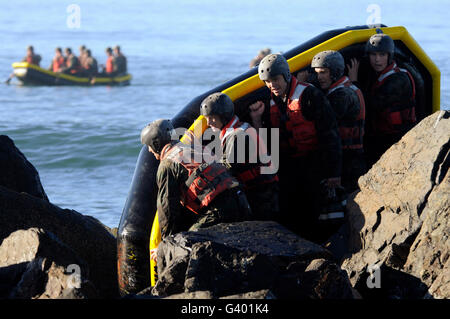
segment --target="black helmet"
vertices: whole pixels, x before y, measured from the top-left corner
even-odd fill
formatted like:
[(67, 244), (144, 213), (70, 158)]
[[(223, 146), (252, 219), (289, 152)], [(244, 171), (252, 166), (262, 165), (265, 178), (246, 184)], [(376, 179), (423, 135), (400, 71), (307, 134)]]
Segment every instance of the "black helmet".
[(171, 142), (172, 138), (172, 133), (174, 128), (170, 120), (166, 119), (159, 119), (147, 125), (141, 132), (141, 143), (147, 145), (151, 147), (153, 151), (159, 154), (165, 145)]
[(285, 81), (289, 83), (291, 78), (291, 75), (288, 62), (283, 55), (279, 54), (270, 54), (263, 58), (258, 67), (259, 78), (264, 81), (269, 80), (269, 79), (281, 74), (284, 77)]
[(343, 56), (338, 51), (330, 50), (326, 50), (328, 51), (323, 51), (315, 55), (312, 60), (311, 65), (312, 68), (327, 68), (330, 70), (330, 74), (333, 81), (337, 80), (343, 76), (345, 68), (345, 64)]
[(217, 92), (210, 95), (205, 98), (202, 102), (200, 108), (200, 114), (204, 116), (213, 115), (218, 115), (220, 118), (223, 124), (227, 124), (234, 116), (234, 104), (229, 96), (221, 92)]
[(395, 49), (395, 45), (393, 40), (389, 35), (381, 33), (377, 33), (377, 34), (372, 35), (369, 39), (366, 44), (365, 51), (366, 54), (373, 52), (387, 52), (389, 55), (389, 61), (390, 63), (394, 55)]

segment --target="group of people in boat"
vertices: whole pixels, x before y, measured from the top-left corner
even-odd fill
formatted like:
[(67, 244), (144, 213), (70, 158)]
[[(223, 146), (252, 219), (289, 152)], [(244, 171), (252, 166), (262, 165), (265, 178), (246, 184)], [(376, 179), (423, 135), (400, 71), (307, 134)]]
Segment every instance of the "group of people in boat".
[[(247, 220), (275, 220), (307, 239), (323, 243), (343, 225), (347, 195), (358, 189), (358, 180), (388, 149), (416, 124), (415, 105), (415, 83), (411, 73), (397, 65), (394, 57), (395, 43), (391, 37), (383, 33), (374, 35), (365, 43), (365, 57), (371, 69), (371, 81), (362, 85), (358, 80), (360, 60), (352, 59), (347, 66), (341, 52), (331, 50), (315, 54), (308, 71), (291, 74), (288, 63), (282, 54), (267, 54), (258, 65), (258, 75), (272, 94), (267, 100), (251, 101), (241, 119), (235, 114), (233, 101), (223, 92), (214, 93), (204, 99), (200, 106), (200, 113), (206, 117), (208, 126), (219, 133), (223, 154), (218, 162), (210, 163), (192, 161), (193, 156), (184, 156), (187, 150), (195, 154), (196, 149), (179, 142), (170, 135), (174, 128), (170, 120), (157, 120), (146, 126), (141, 133), (141, 141), (160, 162), (156, 177), (158, 189), (157, 206), (162, 238), (180, 231), (191, 230), (220, 223)], [(279, 132), (279, 168), (277, 172), (261, 173), (271, 162), (251, 161), (248, 146), (252, 140), (259, 145), (266, 144), (262, 150), (272, 150), (270, 139), (263, 140), (259, 134), (259, 128), (277, 128)], [(245, 134), (246, 143), (236, 143)], [(245, 161), (237, 161), (240, 151)], [(151, 255), (155, 259), (157, 255), (156, 249)], [(189, 210), (196, 213), (188, 215)]]
[[(65, 48), (64, 51), (59, 47), (55, 48), (55, 53), (50, 66), (48, 69), (56, 73), (63, 73), (83, 77), (108, 76), (113, 76), (125, 74), (127, 73), (127, 60), (118, 45), (113, 48), (107, 47), (105, 51), (106, 55), (106, 63), (100, 65), (101, 71), (99, 71), (99, 66), (96, 59), (93, 56), (91, 50), (82, 45), (79, 49), (79, 56), (75, 55), (70, 47)], [(34, 49), (32, 45), (27, 48), (27, 54), (22, 61), (40, 66), (41, 58), (39, 54), (34, 53)]]

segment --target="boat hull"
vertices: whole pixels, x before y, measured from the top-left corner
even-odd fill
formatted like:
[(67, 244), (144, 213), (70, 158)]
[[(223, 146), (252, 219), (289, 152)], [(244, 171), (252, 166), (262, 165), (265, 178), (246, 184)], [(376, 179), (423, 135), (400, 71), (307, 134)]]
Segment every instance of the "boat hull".
[(81, 77), (68, 74), (56, 73), (42, 68), (36, 65), (30, 64), (26, 62), (17, 62), (12, 64), (15, 76), (23, 85), (46, 85), (50, 86), (59, 85), (80, 85), (84, 86), (101, 85), (129, 85), (131, 80), (131, 75), (127, 74), (113, 77), (97, 76), (94, 82), (88, 77)]

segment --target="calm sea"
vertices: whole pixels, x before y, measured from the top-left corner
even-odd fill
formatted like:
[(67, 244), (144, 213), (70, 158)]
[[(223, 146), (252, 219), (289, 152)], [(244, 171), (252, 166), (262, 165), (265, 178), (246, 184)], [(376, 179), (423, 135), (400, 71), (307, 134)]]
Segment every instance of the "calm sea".
[(31, 44), (43, 58), (41, 65), (48, 67), (55, 47), (72, 47), (76, 53), (82, 44), (90, 48), (100, 64), (105, 62), (104, 48), (119, 44), (128, 59), (129, 71), (134, 76), (129, 87), (23, 87), (14, 82), (10, 85), (0, 84), (0, 133), (10, 136), (21, 150), (39, 171), (42, 183), (52, 203), (95, 217), (110, 227), (117, 227), (126, 200), (140, 148), (139, 134), (142, 127), (156, 118), (171, 117), (192, 99), (210, 89), (247, 71), (249, 62), (261, 47), (269, 47), (276, 52), (288, 50), (327, 30), (379, 21), (389, 26), (403, 25), (441, 69), (441, 99), (443, 107), (448, 109), (450, 69), (448, 49), (450, 45), (448, 14), (450, 7), (449, 1), (337, 1), (206, 0), (98, 1), (76, 0), (66, 1), (0, 0), (0, 81), (6, 79), (12, 71), (11, 64), (24, 56), (26, 47)]

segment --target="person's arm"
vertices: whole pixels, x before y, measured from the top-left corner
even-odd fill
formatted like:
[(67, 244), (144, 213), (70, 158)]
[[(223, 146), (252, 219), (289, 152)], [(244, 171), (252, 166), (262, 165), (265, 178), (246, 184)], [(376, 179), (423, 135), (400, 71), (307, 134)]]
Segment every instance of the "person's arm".
[(181, 212), (181, 205), (180, 201), (181, 195), (180, 191), (179, 178), (180, 164), (167, 160), (162, 160), (159, 166), (156, 179), (157, 179), (158, 192), (157, 199), (157, 207), (161, 232), (161, 237), (164, 238), (177, 232), (177, 221), (179, 220), (179, 216)]
[(323, 160), (324, 176), (328, 179), (339, 179), (341, 175), (342, 158), (341, 141), (335, 115), (328, 100), (320, 90), (314, 87), (309, 87), (305, 91), (303, 113), (306, 119), (314, 121), (322, 155), (321, 158)]

